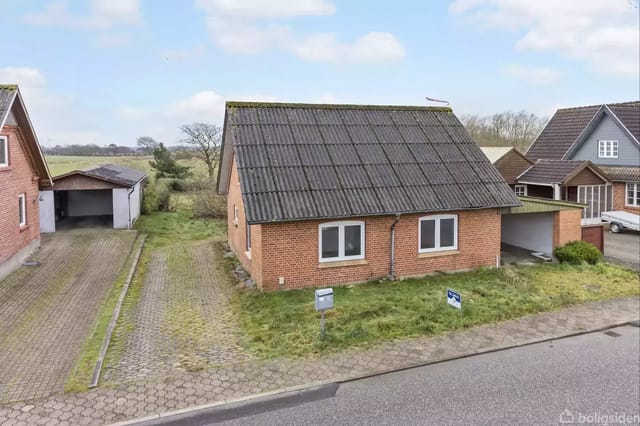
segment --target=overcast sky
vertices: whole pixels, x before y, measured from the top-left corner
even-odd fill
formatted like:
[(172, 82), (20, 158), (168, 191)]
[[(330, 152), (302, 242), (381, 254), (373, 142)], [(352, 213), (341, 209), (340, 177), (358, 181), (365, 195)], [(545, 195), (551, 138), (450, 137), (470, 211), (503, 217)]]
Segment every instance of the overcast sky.
[(528, 0), (382, 1), (360, 0), (2, 0), (0, 83), (19, 83), (42, 145), (85, 143), (134, 145), (137, 136), (148, 135), (173, 145), (179, 141), (179, 124), (200, 121), (222, 124), (225, 100), (251, 100), (426, 105), (425, 96), (449, 100), (456, 113), (489, 114), (514, 108), (550, 116), (557, 107), (634, 100), (639, 99), (639, 12), (636, 0)]

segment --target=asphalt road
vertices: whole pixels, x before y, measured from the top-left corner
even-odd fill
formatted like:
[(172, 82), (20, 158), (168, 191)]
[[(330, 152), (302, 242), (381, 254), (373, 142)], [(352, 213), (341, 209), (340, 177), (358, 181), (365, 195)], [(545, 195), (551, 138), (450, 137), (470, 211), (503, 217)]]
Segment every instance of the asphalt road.
[(323, 388), (309, 393), (306, 403), (269, 399), (224, 410), (217, 409), (184, 415), (179, 418), (165, 419), (162, 423), (193, 425), (213, 424), (225, 419), (223, 425), (300, 425), (369, 424), (373, 425), (478, 424), (542, 424), (573, 423), (611, 424), (615, 423), (640, 424), (640, 328), (624, 326), (612, 330), (618, 337), (600, 332), (461, 359)]
[(623, 233), (615, 234), (610, 232), (605, 229), (604, 241), (605, 243), (605, 256), (613, 261), (640, 272), (640, 233), (638, 232), (626, 229)]

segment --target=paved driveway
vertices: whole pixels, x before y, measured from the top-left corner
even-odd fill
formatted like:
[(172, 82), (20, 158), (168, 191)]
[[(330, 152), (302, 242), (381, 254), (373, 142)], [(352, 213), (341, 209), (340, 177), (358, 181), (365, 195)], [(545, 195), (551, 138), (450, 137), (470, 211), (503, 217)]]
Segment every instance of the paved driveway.
[(22, 267), (0, 283), (0, 403), (43, 397), (63, 391), (67, 377), (84, 342), (93, 329), (99, 308), (125, 264), (136, 237), (136, 231), (88, 230), (69, 231), (43, 236), (41, 249), (31, 258), (42, 264), (34, 267)]
[(604, 253), (608, 260), (624, 265), (640, 272), (640, 233), (635, 231), (625, 230), (621, 233), (615, 234), (607, 231), (605, 227), (605, 251)]

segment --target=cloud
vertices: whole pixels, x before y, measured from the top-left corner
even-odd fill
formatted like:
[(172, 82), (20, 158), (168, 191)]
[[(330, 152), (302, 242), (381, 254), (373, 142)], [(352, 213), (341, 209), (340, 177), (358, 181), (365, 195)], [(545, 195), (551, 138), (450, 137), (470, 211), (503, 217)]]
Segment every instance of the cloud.
[(209, 122), (213, 121), (222, 122), (221, 118), (224, 114), (224, 106), (225, 102), (224, 98), (213, 90), (205, 90), (183, 99), (173, 102), (168, 108), (167, 113), (170, 117), (181, 120), (186, 122), (201, 121)]
[(16, 84), (20, 85), (21, 90), (27, 90), (27, 88), (35, 88), (44, 86), (46, 83), (46, 79), (42, 73), (36, 69), (25, 67), (7, 67), (3, 68), (0, 68), (0, 81), (9, 84)]
[(517, 65), (509, 65), (503, 68), (503, 73), (509, 76), (534, 85), (547, 85), (556, 82), (561, 77), (561, 73), (557, 70), (547, 67), (528, 67)]
[(268, 1), (260, 0), (196, 0), (196, 6), (209, 12), (219, 14), (229, 18), (234, 18), (245, 20), (272, 18), (291, 18), (303, 16), (316, 16), (331, 15), (335, 13), (335, 6), (322, 0), (272, 0)]
[(301, 59), (316, 62), (343, 63), (368, 63), (397, 61), (405, 57), (405, 48), (394, 35), (386, 32), (370, 32), (359, 36), (352, 42), (339, 41), (335, 33), (313, 33), (305, 35), (296, 34), (291, 27), (272, 21), (308, 16), (324, 16), (333, 15), (336, 10), (334, 5), (323, 0), (275, 0), (268, 2), (260, 0), (196, 0), (195, 5), (206, 12), (206, 26), (214, 44), (227, 51), (238, 54), (256, 54), (275, 49), (291, 52)]
[(484, 29), (499, 29), (523, 33), (522, 37), (517, 41), (515, 47), (522, 51), (556, 52), (573, 59), (584, 61), (593, 69), (605, 74), (638, 79), (640, 58), (640, 29), (638, 25), (638, 10), (625, 1), (595, 0), (543, 0), (529, 1), (507, 0), (456, 0), (451, 3), (449, 9), (452, 13), (464, 15), (472, 23)]

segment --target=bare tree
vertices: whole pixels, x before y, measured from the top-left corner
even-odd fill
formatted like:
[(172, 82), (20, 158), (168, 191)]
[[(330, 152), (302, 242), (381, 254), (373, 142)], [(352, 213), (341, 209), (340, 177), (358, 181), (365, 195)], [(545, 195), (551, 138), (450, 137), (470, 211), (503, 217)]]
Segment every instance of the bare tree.
[(152, 154), (155, 149), (159, 146), (159, 142), (151, 137), (147, 136), (142, 136), (137, 138), (136, 145), (143, 151), (147, 154)]
[(536, 115), (523, 110), (518, 112), (508, 111), (495, 114), (491, 116), (465, 115), (460, 118), (462, 122), (469, 133), (480, 146), (513, 146), (524, 153), (546, 124), (547, 120)]
[(220, 156), (220, 150), (222, 139), (222, 129), (218, 126), (214, 124), (202, 123), (191, 123), (193, 124), (183, 125), (179, 128), (187, 137), (180, 141), (194, 147), (195, 156), (205, 162), (208, 170), (208, 177), (213, 179), (216, 166)]

